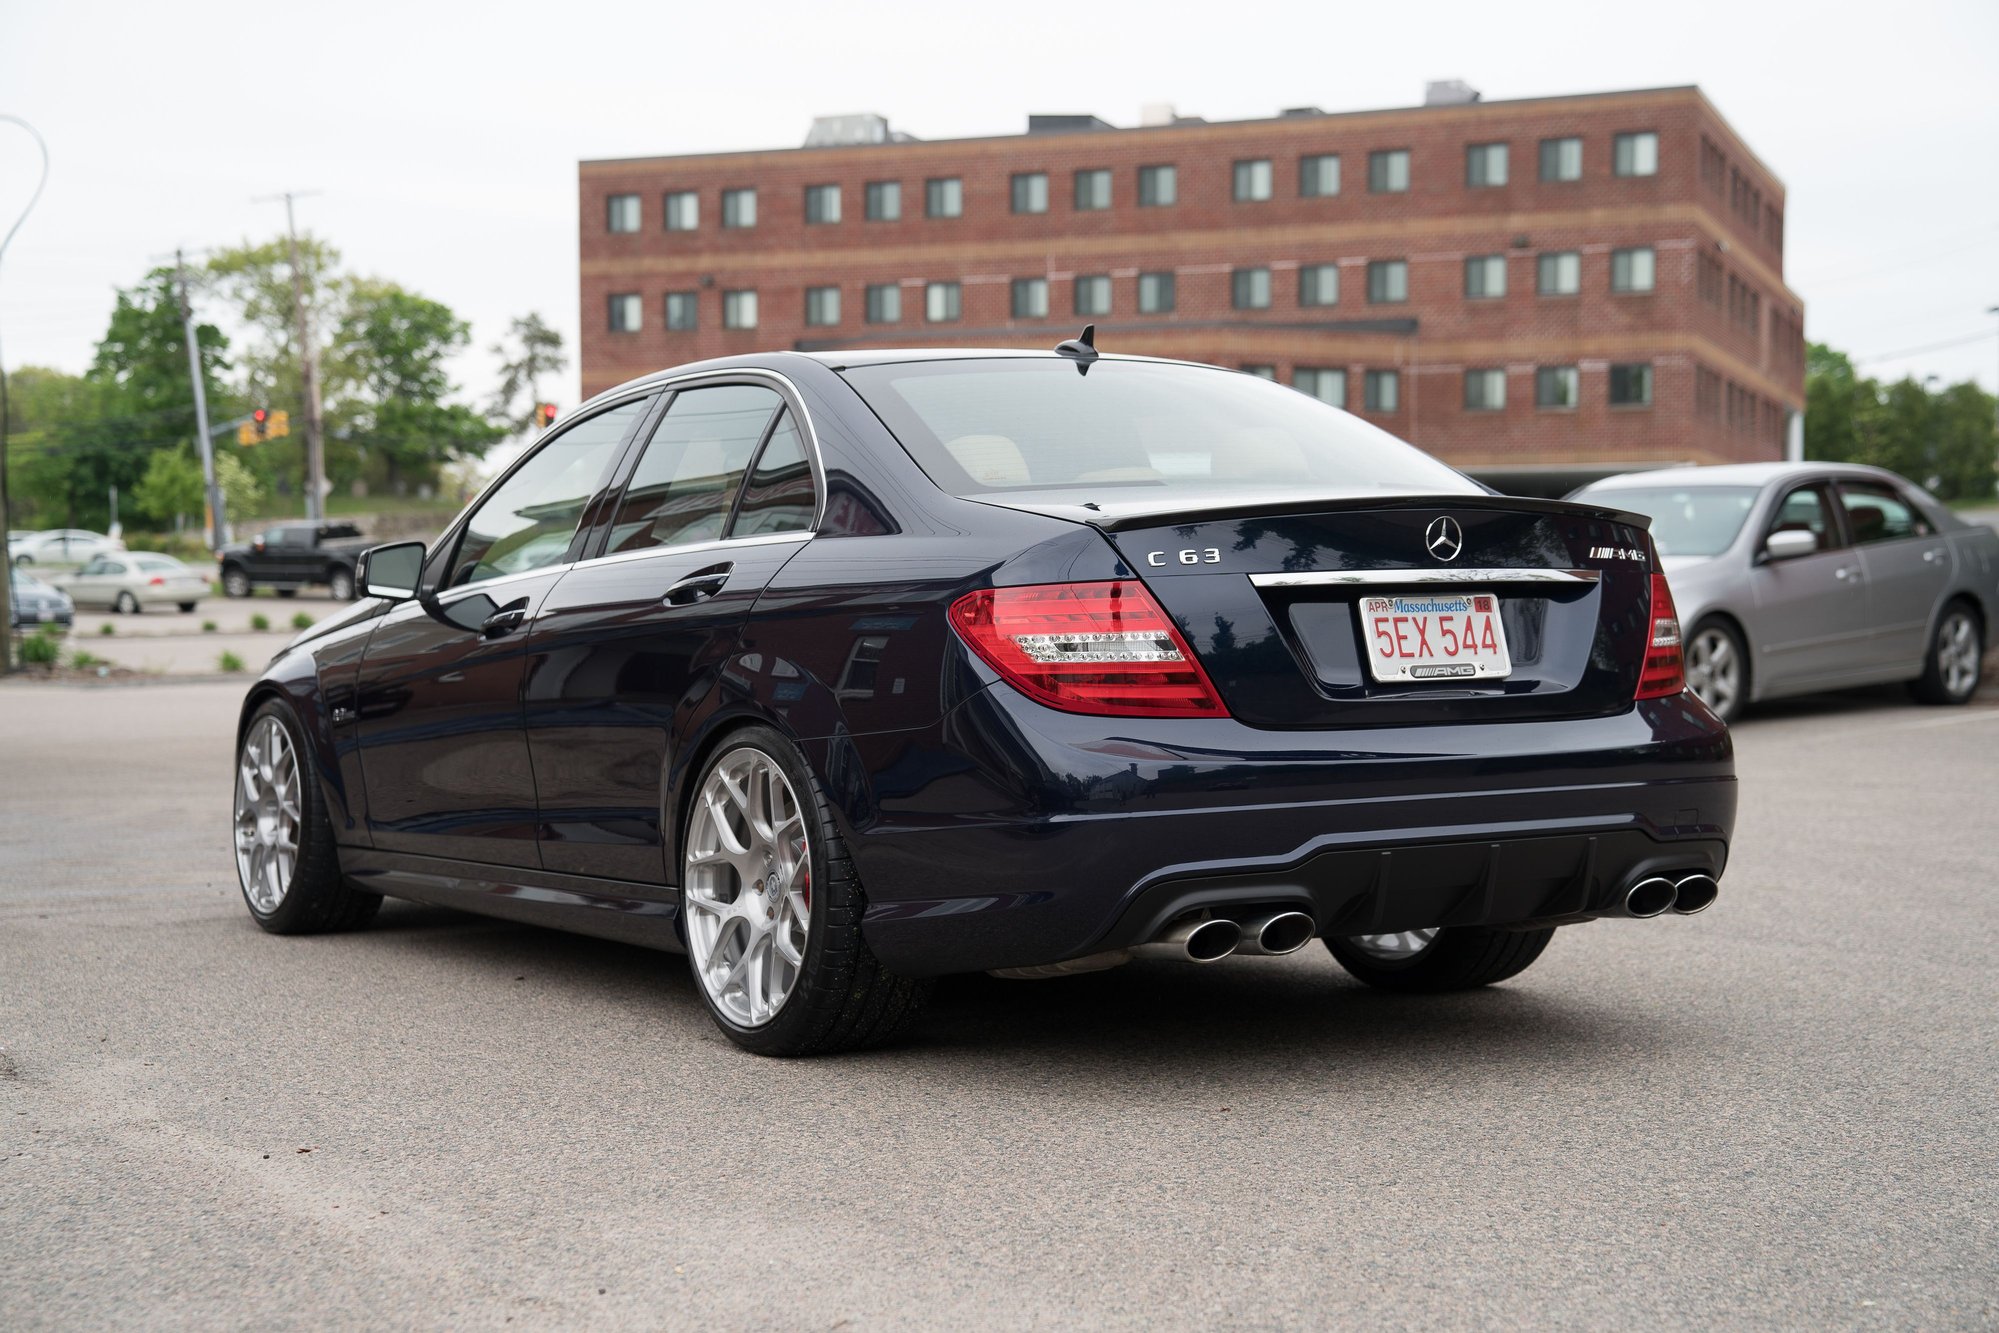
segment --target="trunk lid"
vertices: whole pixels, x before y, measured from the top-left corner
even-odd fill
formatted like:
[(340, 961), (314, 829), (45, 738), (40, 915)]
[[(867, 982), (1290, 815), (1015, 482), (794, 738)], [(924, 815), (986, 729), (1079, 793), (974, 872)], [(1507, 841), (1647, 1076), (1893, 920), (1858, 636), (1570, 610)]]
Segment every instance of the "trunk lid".
[[(1060, 502), (1043, 510), (1096, 525), (1180, 627), (1236, 718), (1255, 726), (1317, 728), (1606, 715), (1631, 707), (1650, 634), (1650, 574), (1656, 562), (1644, 517), (1593, 506), (1498, 496), (1453, 495), (1383, 499), (1370, 496), (1182, 507), (1128, 503), (1093, 514)], [(1373, 678), (1363, 638), (1362, 598), (1477, 593), (1494, 595), (1512, 665), (1505, 678), (1383, 682)], [(1434, 554), (1428, 541), (1440, 529), (1457, 543), (1442, 542)]]

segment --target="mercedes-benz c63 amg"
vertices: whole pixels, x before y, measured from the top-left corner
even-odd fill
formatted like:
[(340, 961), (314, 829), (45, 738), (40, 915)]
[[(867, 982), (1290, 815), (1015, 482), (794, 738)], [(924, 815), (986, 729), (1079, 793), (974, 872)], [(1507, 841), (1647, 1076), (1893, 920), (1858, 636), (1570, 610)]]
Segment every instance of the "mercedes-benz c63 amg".
[(940, 351), (755, 355), (682, 367), (606, 392), (550, 431), (428, 546), (404, 542), (367, 554), (360, 601), (282, 651), (244, 700), (235, 777), (233, 849), (255, 921), (280, 935), (358, 926), (390, 895), (684, 952), (695, 989), (724, 1033), (750, 1050), (791, 1055), (878, 1042), (904, 1026), (938, 974), (982, 970), (1026, 978), (1111, 967), (1145, 951), (1198, 961), (1293, 952), (1317, 938), (1363, 982), (1404, 992), (1476, 987), (1520, 973), (1568, 923), (1700, 911), (1716, 898), (1737, 802), (1729, 733), (1683, 684), (1679, 628), (1644, 519), (1609, 506), (1501, 497), (1363, 421), (1283, 386), (1209, 367), (1100, 354), (1085, 340), (1048, 352)]

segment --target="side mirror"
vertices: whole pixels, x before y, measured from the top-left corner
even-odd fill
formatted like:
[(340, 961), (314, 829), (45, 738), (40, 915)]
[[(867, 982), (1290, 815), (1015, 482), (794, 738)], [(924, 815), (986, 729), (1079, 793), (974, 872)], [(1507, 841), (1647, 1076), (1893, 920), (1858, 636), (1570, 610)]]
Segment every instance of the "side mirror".
[(422, 542), (412, 541), (378, 546), (365, 552), (361, 559), (357, 581), (366, 595), (394, 600), (410, 600), (418, 595), (426, 548)]
[(1817, 553), (1819, 546), (1817, 535), (1809, 531), (1795, 529), (1772, 532), (1765, 542), (1765, 553), (1773, 561), (1788, 560)]

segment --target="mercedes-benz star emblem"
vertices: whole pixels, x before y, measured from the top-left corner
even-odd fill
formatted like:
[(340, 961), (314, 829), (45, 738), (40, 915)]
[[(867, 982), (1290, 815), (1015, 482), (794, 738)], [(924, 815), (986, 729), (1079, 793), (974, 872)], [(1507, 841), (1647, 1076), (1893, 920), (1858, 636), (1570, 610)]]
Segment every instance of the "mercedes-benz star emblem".
[(1425, 546), (1430, 555), (1440, 561), (1447, 562), (1456, 558), (1461, 552), (1463, 545), (1463, 535), (1459, 524), (1451, 517), (1439, 517), (1428, 525), (1425, 532)]

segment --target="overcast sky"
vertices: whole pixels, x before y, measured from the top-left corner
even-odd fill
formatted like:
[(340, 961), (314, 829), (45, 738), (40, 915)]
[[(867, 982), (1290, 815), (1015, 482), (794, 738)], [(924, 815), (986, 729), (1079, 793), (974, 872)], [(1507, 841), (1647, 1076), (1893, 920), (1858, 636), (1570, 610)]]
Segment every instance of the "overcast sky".
[[(457, 369), (473, 398), (491, 390), (490, 346), (512, 316), (536, 310), (566, 334), (572, 369), (553, 396), (574, 403), (577, 308), (576, 163), (585, 158), (799, 145), (814, 114), (876, 110), (923, 139), (1019, 132), (1029, 111), (1087, 112), (1130, 125), (1148, 101), (1216, 119), (1264, 116), (1291, 104), (1350, 111), (1418, 103), (1426, 78), (1462, 77), (1492, 99), (1697, 83), (1789, 188), (1786, 278), (1805, 301), (1808, 336), (1849, 350), (1875, 374), (1998, 380), (1999, 210), (1999, 3), (1578, 5), (1399, 3), (1062, 4), (690, 3), (272, 4), (7, 0), (0, 4), (0, 109), (35, 123), (54, 158), (48, 189), (0, 267), (0, 347), (8, 364), (85, 368), (118, 286), (134, 284), (161, 253), (266, 238), (283, 228), (282, 206), (252, 199), (287, 187), (319, 192), (299, 202), (300, 223), (337, 245), (351, 270), (388, 278), (449, 304), (472, 323), (476, 349)], [(33, 154), (25, 135), (0, 124), (0, 231), (31, 189)]]

